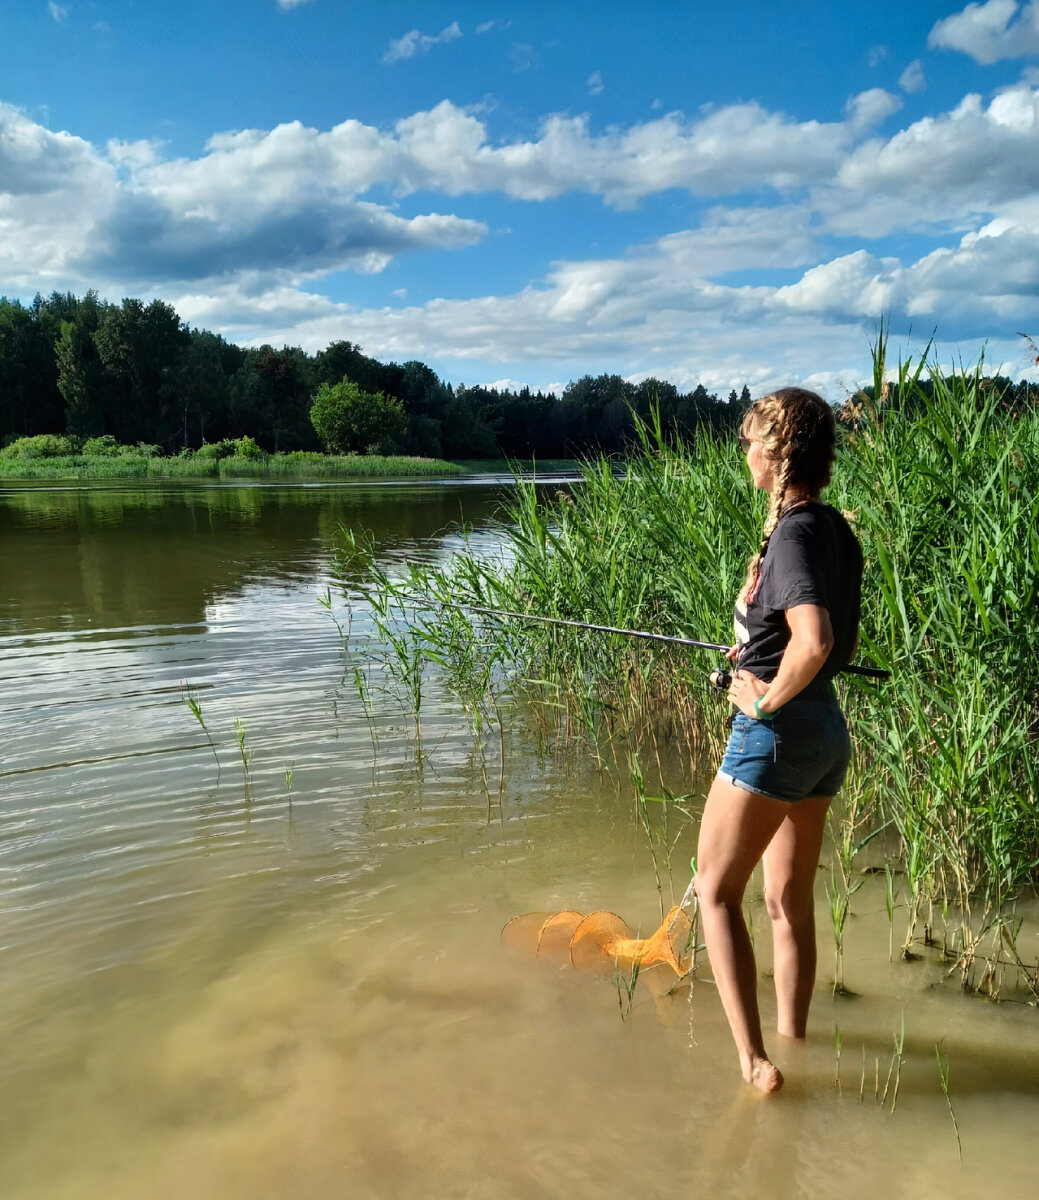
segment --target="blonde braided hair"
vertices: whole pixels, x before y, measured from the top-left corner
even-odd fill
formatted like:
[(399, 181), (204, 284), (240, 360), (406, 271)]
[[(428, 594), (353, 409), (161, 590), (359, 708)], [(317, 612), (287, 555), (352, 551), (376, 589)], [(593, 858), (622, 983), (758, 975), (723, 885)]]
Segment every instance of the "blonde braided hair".
[(746, 415), (741, 429), (746, 437), (754, 426), (765, 456), (776, 464), (774, 485), (759, 547), (750, 560), (742, 596), (747, 599), (752, 595), (758, 581), (762, 562), (771, 537), (783, 513), (789, 491), (796, 490), (797, 502), (815, 500), (829, 481), (835, 449), (835, 428), (832, 410), (816, 393), (801, 388), (792, 387), (781, 389), (756, 401)]

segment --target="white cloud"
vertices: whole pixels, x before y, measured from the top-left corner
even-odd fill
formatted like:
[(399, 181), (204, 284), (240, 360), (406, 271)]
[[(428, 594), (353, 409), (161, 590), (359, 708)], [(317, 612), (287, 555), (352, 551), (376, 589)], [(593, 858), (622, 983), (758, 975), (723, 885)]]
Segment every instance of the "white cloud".
[(0, 105), (0, 273), (12, 286), (31, 279), (42, 285), (60, 274), (93, 287), (96, 276), (155, 282), (205, 278), (260, 268), (298, 278), (348, 267), (359, 271), (380, 271), (394, 255), (413, 249), (454, 248), (473, 244), (488, 232), (481, 222), (435, 213), (403, 218), (385, 207), (357, 198), (354, 158), (344, 170), (341, 155), (362, 157), (363, 146), (345, 130), (344, 141), (293, 124), (262, 134), (254, 130), (213, 138), (207, 154), (198, 160), (159, 161), (154, 143), (110, 141), (106, 153), (67, 133), (51, 133), (11, 106)]
[(381, 61), (386, 64), (409, 59), (419, 54), (427, 54), (433, 46), (446, 44), (461, 38), (463, 34), (458, 21), (454, 21), (438, 34), (432, 35), (425, 34), (415, 28), (390, 43), (382, 57)]
[(527, 384), (522, 381), (506, 377), (480, 385), (489, 390), (506, 391), (521, 391)]
[(970, 3), (960, 12), (938, 21), (931, 30), (928, 39), (928, 46), (962, 51), (980, 63), (988, 65), (1004, 59), (1023, 57), (1039, 53), (1039, 0), (1027, 0), (1022, 6), (1015, 0), (987, 0), (987, 3)]
[(67, 20), (69, 13), (69, 9), (56, 3), (55, 0), (48, 0), (47, 6), (48, 12), (54, 21), (60, 24), (64, 24)]
[(1018, 84), (995, 95), (986, 109), (979, 95), (967, 95), (952, 112), (919, 120), (889, 139), (869, 141), (851, 152), (838, 170), (836, 188), (821, 190), (816, 200), (834, 231), (877, 237), (897, 229), (937, 223), (969, 224), (978, 214), (995, 213), (1005, 205), (1039, 191), (1039, 90)]
[[(969, 95), (952, 111), (915, 122), (890, 137), (868, 137), (870, 124), (893, 114), (899, 99), (877, 88), (850, 99), (844, 122), (799, 122), (750, 102), (593, 132), (588, 116), (549, 116), (529, 141), (493, 142), (481, 118), (446, 101), (382, 129), (351, 120), (324, 131), (300, 123), (215, 134), (198, 158), (163, 159), (161, 143), (112, 141), (102, 149), (68, 133), (53, 133), (13, 107), (0, 105), (0, 278), (19, 292), (110, 285), (115, 296), (151, 289), (173, 302), (185, 319), (243, 341), (286, 341), (317, 349), (343, 336), (381, 357), (477, 365), (454, 377), (515, 378), (531, 362), (545, 381), (572, 369), (654, 373), (682, 384), (761, 389), (811, 373), (824, 381), (861, 357), (879, 314), (952, 338), (1000, 337), (1015, 328), (1039, 329), (1039, 91), (1019, 83), (985, 100)], [(531, 202), (579, 191), (621, 206), (668, 187), (698, 195), (743, 198), (699, 212), (696, 224), (609, 258), (560, 261), (513, 293), (361, 310), (314, 293), (311, 281), (336, 270), (376, 271), (407, 250), (465, 247), (487, 235), (484, 223), (434, 211), (411, 217), (365, 196), (376, 184), (404, 193), (501, 194)], [(914, 261), (864, 249), (838, 254), (827, 240), (834, 232), (862, 237), (926, 224), (935, 238)], [(750, 269), (775, 272), (769, 285), (746, 286), (735, 273)]]
[(123, 167), (134, 172), (151, 165), (157, 161), (158, 153), (161, 143), (145, 139), (129, 142), (113, 138), (106, 144), (106, 153), (108, 160), (118, 167)]
[(918, 94), (926, 91), (926, 81), (921, 62), (918, 58), (910, 63), (902, 73), (899, 79), (899, 87), (908, 94)]
[[(350, 120), (323, 132), (293, 122), (268, 130), (241, 130), (213, 135), (201, 157), (163, 160), (159, 143), (111, 141), (104, 151), (67, 133), (52, 133), (9, 105), (0, 107), (0, 164), (6, 195), (0, 204), (3, 238), (0, 256), (12, 281), (77, 269), (152, 281), (196, 279), (257, 268), (303, 277), (341, 269), (381, 270), (392, 256), (410, 249), (462, 247), (486, 236), (484, 223), (435, 212), (406, 218), (363, 197), (376, 184), (388, 184), (402, 194), (422, 189), (456, 194), (498, 191), (530, 202), (574, 191), (598, 193), (615, 205), (633, 204), (642, 195), (673, 186), (715, 195), (765, 185), (798, 187), (805, 180), (830, 178), (851, 135), (849, 126), (799, 125), (752, 104), (718, 109), (690, 123), (677, 114), (595, 136), (584, 118), (549, 117), (535, 141), (492, 145), (481, 120), (445, 101), (434, 109), (404, 119), (388, 132)], [(719, 222), (716, 245), (696, 244), (703, 257), (722, 262), (734, 235)]]
[(671, 188), (682, 188), (699, 195), (720, 195), (765, 187), (788, 190), (831, 179), (862, 124), (891, 109), (893, 98), (878, 90), (852, 101), (853, 114), (848, 123), (795, 122), (751, 102), (715, 109), (689, 122), (679, 112), (595, 135), (586, 116), (550, 116), (543, 121), (537, 140), (491, 145), (484, 126), (474, 115), (447, 102), (396, 123), (393, 141), (369, 129), (371, 144), (396, 157), (396, 184), (405, 189), (432, 188), (452, 195), (497, 190), (516, 198), (540, 201), (572, 190), (602, 195), (610, 205), (631, 206), (643, 196)]
[(874, 88), (851, 97), (845, 106), (852, 129), (857, 132), (864, 132), (882, 122), (902, 108), (903, 104), (900, 98), (880, 88)]
[[(177, 298), (177, 310), (196, 323), (217, 328), (233, 339), (300, 343), (312, 350), (345, 336), (381, 359), (420, 358), (453, 365), (454, 378), (494, 378), (492, 363), (508, 366), (508, 381), (559, 378), (559, 365), (575, 374), (616, 369), (634, 380), (654, 375), (688, 388), (701, 381), (714, 391), (748, 383), (755, 395), (782, 383), (804, 382), (840, 399), (839, 380), (852, 387), (866, 368), (868, 343), (882, 314), (893, 319), (896, 334), (914, 324), (924, 342), (934, 328), (969, 359), (979, 354), (982, 338), (991, 338), (988, 359), (1017, 363), (1022, 356), (1009, 330), (1039, 327), (1039, 203), (1028, 213), (994, 222), (910, 263), (859, 251), (819, 262), (808, 208), (791, 206), (780, 211), (715, 209), (702, 227), (668, 235), (620, 257), (559, 262), (542, 281), (508, 295), (432, 301), (407, 307), (360, 309), (288, 287), (231, 284), (204, 299)], [(709, 277), (745, 264), (801, 268), (799, 278), (785, 286), (730, 286)]]
[(886, 60), (890, 53), (889, 47), (883, 44), (878, 44), (869, 48), (867, 54), (867, 61), (870, 68), (874, 69)]
[(309, 2), (309, 0), (277, 0), (277, 7), (285, 11), (288, 11), (301, 6)]
[(595, 70), (587, 79), (586, 84), (589, 94), (593, 95), (597, 95), (602, 92), (604, 87), (603, 78), (601, 72)]
[(496, 20), (492, 19), (477, 25), (475, 31), (477, 35), (483, 35), (493, 31), (503, 31), (509, 29), (513, 23), (512, 20)]

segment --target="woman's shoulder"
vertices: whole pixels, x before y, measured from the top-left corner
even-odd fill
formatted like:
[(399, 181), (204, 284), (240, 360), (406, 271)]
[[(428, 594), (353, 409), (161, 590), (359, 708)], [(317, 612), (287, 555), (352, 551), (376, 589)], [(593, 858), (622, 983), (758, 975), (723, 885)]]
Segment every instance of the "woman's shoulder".
[(859, 544), (854, 530), (843, 514), (831, 505), (821, 501), (810, 501), (799, 505), (782, 516), (773, 535), (777, 542), (784, 542), (827, 545), (831, 547), (846, 546), (852, 554)]
[(851, 532), (851, 528), (847, 520), (841, 512), (824, 501), (807, 501), (792, 508), (780, 518), (777, 528), (785, 528), (790, 531), (829, 527), (845, 529)]

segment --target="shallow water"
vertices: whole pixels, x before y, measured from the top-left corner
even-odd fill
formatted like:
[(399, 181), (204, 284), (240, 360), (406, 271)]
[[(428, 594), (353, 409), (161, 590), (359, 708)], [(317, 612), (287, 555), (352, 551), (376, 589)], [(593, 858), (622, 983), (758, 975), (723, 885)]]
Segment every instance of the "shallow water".
[[(1033, 1196), (1039, 1123), (1039, 1028), (1034, 1008), (963, 996), (934, 961), (890, 964), (882, 884), (870, 879), (853, 898), (844, 973), (855, 998), (831, 997), (832, 951), (820, 878), (820, 986), (807, 1046), (774, 1045), (789, 1086), (774, 1102), (749, 1093), (739, 1079), (724, 1019), (709, 978), (659, 1000), (641, 985), (628, 1012), (612, 984), (504, 954), (498, 932), (518, 912), (610, 908), (646, 931), (660, 920), (652, 866), (625, 790), (579, 755), (543, 759), (530, 725), (517, 716), (506, 744), (506, 786), (499, 806), (494, 759), (490, 806), (461, 710), (432, 683), (423, 704), (424, 767), (419, 770), (408, 717), (373, 677), (371, 727), (353, 681), (364, 656), (345, 658), (332, 616), (321, 606), (337, 524), (371, 530), (384, 563), (452, 553), (461, 518), (483, 527), (496, 507), (496, 486), (159, 487), (0, 489), (0, 905), (0, 1193), (8, 1200), (168, 1197), (510, 1197), (710, 1194), (788, 1198), (884, 1188), (892, 1196), (936, 1197), (957, 1189)], [(675, 891), (683, 891), (696, 831), (686, 829), (673, 855)], [(946, 1054), (963, 1162), (938, 1073), (935, 1043)], [(750, 901), (763, 977), (770, 963), (758, 893)], [(904, 1018), (905, 1054), (893, 1113), (892, 1045)], [(184, 701), (185, 685), (197, 695), (216, 755)], [(247, 783), (237, 745), (236, 717), (252, 756)], [(357, 609), (352, 632), (363, 640), (367, 616)], [(333, 593), (335, 618), (348, 621), (345, 603)]]

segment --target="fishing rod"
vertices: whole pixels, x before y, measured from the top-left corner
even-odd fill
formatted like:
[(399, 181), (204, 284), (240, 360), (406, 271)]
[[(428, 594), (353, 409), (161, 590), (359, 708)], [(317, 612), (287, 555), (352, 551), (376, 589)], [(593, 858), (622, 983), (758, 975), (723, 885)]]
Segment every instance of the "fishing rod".
[[(428, 607), (438, 606), (510, 619), (522, 620), (612, 634), (692, 648), (711, 650), (728, 653), (730, 646), (683, 637), (595, 624), (567, 619), (511, 611), (424, 597), (407, 597)], [(841, 672), (884, 681), (890, 677), (890, 672), (877, 668), (848, 664), (841, 668)], [(731, 681), (731, 673), (723, 667), (710, 673), (710, 681), (716, 688), (728, 688)]]

